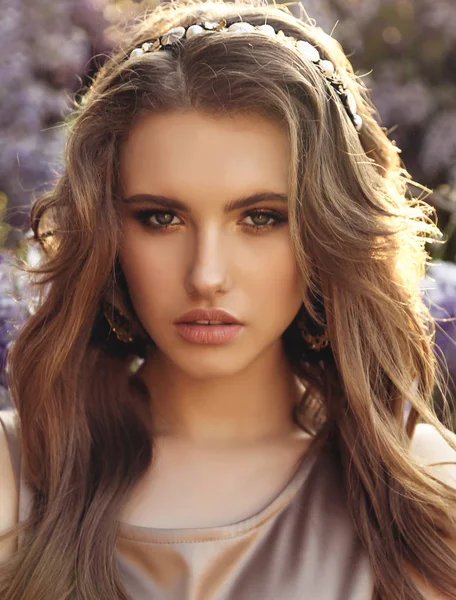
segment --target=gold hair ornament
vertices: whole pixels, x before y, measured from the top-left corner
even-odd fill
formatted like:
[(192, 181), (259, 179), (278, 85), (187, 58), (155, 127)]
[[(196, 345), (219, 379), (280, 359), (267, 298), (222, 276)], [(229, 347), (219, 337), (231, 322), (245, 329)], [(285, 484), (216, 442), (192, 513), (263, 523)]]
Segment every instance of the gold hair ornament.
[(285, 35), (282, 30), (276, 31), (271, 25), (267, 24), (256, 26), (244, 21), (234, 23), (227, 27), (225, 18), (218, 21), (205, 21), (185, 27), (181, 26), (174, 27), (158, 38), (145, 42), (131, 51), (129, 55), (129, 59), (136, 59), (148, 53), (166, 49), (175, 44), (179, 44), (183, 39), (187, 39), (205, 32), (249, 33), (253, 32), (275, 37), (287, 44), (291, 44), (306, 59), (316, 65), (325, 78), (338, 94), (355, 129), (359, 132), (363, 125), (362, 118), (357, 113), (357, 107), (354, 95), (346, 86), (340, 74), (336, 69), (331, 61), (320, 58), (319, 51), (307, 41), (297, 40), (293, 37)]

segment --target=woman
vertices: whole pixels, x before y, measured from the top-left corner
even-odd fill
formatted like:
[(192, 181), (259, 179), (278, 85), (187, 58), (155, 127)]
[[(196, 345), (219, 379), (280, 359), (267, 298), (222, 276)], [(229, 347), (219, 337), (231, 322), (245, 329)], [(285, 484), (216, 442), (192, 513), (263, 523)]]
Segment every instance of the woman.
[(424, 241), (436, 232), (424, 204), (406, 197), (407, 173), (401, 169), (397, 150), (373, 118), (373, 106), (337, 42), (319, 29), (294, 18), (286, 9), (255, 4), (187, 3), (163, 5), (133, 27), (88, 90), (71, 123), (63, 177), (32, 208), (32, 225), (45, 257), (38, 270), (43, 293), (38, 307), (17, 338), (9, 357), (9, 381), (15, 412), (3, 415), (2, 461), (3, 529), (20, 533), (18, 549), (13, 535), (4, 541), (0, 588), (2, 599), (205, 599), (229, 600), (318, 598), (328, 600), (456, 598), (455, 499), (452, 465), (429, 468), (427, 463), (456, 460), (455, 436), (437, 420), (430, 401), (435, 379), (431, 322), (417, 290), (426, 258)]

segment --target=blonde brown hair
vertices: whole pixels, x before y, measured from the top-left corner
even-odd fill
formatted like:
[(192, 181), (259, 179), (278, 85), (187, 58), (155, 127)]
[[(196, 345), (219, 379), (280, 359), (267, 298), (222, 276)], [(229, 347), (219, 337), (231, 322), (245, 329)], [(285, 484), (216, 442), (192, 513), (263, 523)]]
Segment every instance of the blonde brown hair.
[[(369, 554), (376, 582), (375, 598), (416, 600), (422, 597), (403, 566), (406, 560), (438, 589), (456, 598), (456, 556), (444, 540), (456, 540), (455, 505), (456, 491), (432, 476), (413, 456), (408, 446), (418, 419), (432, 424), (446, 437), (431, 403), (437, 370), (432, 347), (433, 323), (417, 288), (427, 260), (425, 241), (438, 233), (426, 204), (407, 195), (408, 174), (400, 163), (398, 151), (377, 122), (369, 95), (337, 42), (314, 25), (294, 18), (287, 9), (259, 3), (179, 2), (162, 5), (125, 31), (121, 44), (98, 73), (69, 124), (64, 172), (53, 189), (34, 202), (31, 215), (35, 238), (45, 249), (43, 262), (35, 271), (42, 291), (40, 304), (19, 334), (8, 357), (10, 390), (19, 417), (25, 473), (34, 493), (30, 518), (14, 530), (24, 532), (23, 544), (0, 572), (0, 595), (4, 600), (127, 599), (113, 559), (118, 515), (126, 495), (150, 465), (153, 449), (147, 391), (130, 368), (135, 349), (121, 352), (111, 339), (100, 345), (103, 302), (119, 287), (117, 255), (122, 224), (118, 199), (118, 148), (134, 121), (149, 112), (193, 109), (221, 113), (259, 114), (280, 121), (288, 134), (293, 158), (290, 165), (290, 232), (302, 278), (303, 303), (310, 316), (318, 322), (314, 298), (322, 296), (332, 350), (319, 362), (302, 361), (300, 344), (286, 332), (287, 353), (306, 389), (298, 412), (301, 426), (315, 435), (315, 444), (332, 444), (343, 474), (348, 506), (361, 540)], [(209, 34), (196, 36), (171, 51), (151, 53), (133, 61), (126, 59), (133, 48), (177, 25), (189, 25), (201, 17), (262, 24), (266, 22), (298, 39), (307, 40), (346, 74), (365, 126), (357, 133), (340, 100), (314, 66), (299, 57), (294, 49), (264, 36)], [(404, 417), (407, 399), (412, 406), (406, 423)], [(124, 302), (128, 305), (128, 291), (122, 287)], [(54, 235), (44, 238), (43, 233), (50, 228)]]

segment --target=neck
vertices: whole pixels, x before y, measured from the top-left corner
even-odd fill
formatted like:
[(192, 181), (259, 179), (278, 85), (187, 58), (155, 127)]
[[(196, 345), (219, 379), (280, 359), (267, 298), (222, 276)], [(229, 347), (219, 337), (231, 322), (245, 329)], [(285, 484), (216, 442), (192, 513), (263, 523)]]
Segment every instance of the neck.
[(197, 380), (181, 370), (158, 351), (148, 356), (138, 374), (150, 390), (152, 417), (156, 435), (172, 436), (198, 443), (222, 445), (268, 442), (295, 435), (300, 431), (292, 419), (293, 409), (303, 392), (302, 385), (294, 375), (284, 355), (282, 345), (278, 343), (243, 371), (225, 376)]

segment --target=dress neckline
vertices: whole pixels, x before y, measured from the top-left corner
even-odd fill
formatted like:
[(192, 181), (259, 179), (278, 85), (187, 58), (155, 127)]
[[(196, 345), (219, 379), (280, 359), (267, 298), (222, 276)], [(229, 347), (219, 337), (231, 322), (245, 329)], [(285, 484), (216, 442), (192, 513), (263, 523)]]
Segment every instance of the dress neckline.
[(176, 543), (193, 543), (233, 538), (244, 534), (262, 525), (283, 509), (287, 507), (297, 493), (307, 480), (321, 450), (311, 446), (300, 460), (296, 469), (291, 477), (282, 489), (266, 506), (247, 518), (229, 524), (211, 527), (191, 528), (160, 528), (135, 525), (122, 521), (118, 521), (118, 536), (136, 542), (169, 544)]

